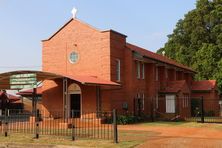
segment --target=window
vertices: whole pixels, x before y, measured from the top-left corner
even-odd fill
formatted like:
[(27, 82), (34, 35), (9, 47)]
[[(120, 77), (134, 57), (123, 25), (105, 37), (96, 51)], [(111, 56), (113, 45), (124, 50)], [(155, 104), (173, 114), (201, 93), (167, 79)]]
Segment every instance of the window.
[(146, 64), (142, 63), (142, 79), (145, 79), (145, 65)]
[(189, 107), (189, 95), (188, 94), (184, 94), (183, 100), (182, 103), (183, 101), (183, 106), (184, 108)]
[(175, 95), (166, 95), (166, 113), (175, 113)]
[(137, 78), (140, 79), (140, 63), (141, 62), (137, 61)]
[(159, 103), (158, 100), (159, 102), (158, 96), (157, 94), (156, 99), (156, 109), (158, 109), (158, 105)]
[(155, 78), (157, 82), (159, 80), (158, 71), (158, 67), (156, 67), (156, 78)]
[(78, 61), (79, 57), (78, 53), (74, 51), (70, 53), (69, 59), (70, 63), (74, 64), (75, 63)]
[(140, 100), (140, 93), (137, 93), (135, 101), (136, 101), (136, 109), (139, 110), (141, 109), (141, 107), (140, 103), (141, 105)]
[(145, 97), (144, 92), (141, 97), (141, 109), (144, 110), (144, 103)]
[(121, 78), (120, 73), (120, 60), (118, 59), (116, 59), (116, 80), (119, 81), (120, 81), (120, 76)]
[(144, 110), (144, 105), (145, 97), (144, 93), (140, 94), (139, 92), (136, 97), (136, 102), (137, 110)]

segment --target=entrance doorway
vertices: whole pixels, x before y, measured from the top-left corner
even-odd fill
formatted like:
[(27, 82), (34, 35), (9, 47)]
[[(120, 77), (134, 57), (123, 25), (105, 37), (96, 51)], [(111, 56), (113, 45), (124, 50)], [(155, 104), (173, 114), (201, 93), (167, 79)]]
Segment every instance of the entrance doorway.
[(81, 93), (81, 89), (78, 84), (72, 83), (74, 84), (71, 84), (68, 88), (69, 97), (68, 104), (68, 111), (69, 115), (67, 116), (74, 118), (80, 118), (81, 116), (82, 106), (81, 102), (83, 101), (81, 101), (82, 97)]
[(70, 94), (70, 105), (71, 117), (78, 118), (80, 118), (81, 112), (81, 95), (79, 94)]

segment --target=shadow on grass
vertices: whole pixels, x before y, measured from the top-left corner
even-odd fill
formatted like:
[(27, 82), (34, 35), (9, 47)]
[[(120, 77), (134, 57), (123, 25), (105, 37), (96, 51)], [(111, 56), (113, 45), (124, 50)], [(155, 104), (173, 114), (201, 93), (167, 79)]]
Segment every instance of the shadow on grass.
[(191, 122), (181, 121), (174, 121), (176, 122), (168, 121), (156, 121), (154, 122), (150, 122), (140, 123), (137, 125), (143, 125), (158, 126), (162, 126), (160, 125), (165, 126), (177, 126), (184, 125), (189, 123)]

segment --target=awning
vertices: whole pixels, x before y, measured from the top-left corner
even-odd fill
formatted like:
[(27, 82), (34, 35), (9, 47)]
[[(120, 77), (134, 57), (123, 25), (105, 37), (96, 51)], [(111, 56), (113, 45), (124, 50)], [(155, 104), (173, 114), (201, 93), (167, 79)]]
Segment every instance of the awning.
[(119, 86), (120, 84), (110, 81), (106, 80), (104, 80), (100, 78), (93, 76), (84, 76), (72, 75), (74, 76), (66, 75), (68, 76), (64, 76), (66, 77), (73, 80), (80, 82), (81, 84), (88, 85), (110, 85)]
[[(67, 78), (75, 81), (80, 83), (84, 85), (105, 85), (116, 86), (120, 86), (120, 84), (107, 80), (102, 79), (94, 76), (87, 76), (69, 75), (63, 75), (49, 72), (41, 71), (26, 70), (22, 71), (14, 71), (3, 73), (0, 74), (0, 89), (14, 89), (18, 90), (25, 89), (21, 86), (29, 85), (27, 86), (34, 85), (34, 81), (39, 82), (46, 80), (52, 80), (61, 78)], [(19, 86), (18, 87), (18, 88), (15, 87)]]

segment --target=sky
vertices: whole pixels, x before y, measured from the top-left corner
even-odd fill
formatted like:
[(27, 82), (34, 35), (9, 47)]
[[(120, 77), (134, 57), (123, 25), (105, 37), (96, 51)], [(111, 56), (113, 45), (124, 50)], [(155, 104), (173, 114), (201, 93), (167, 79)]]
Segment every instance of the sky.
[(196, 0), (108, 0), (31, 0), (0, 0), (0, 49), (1, 53), (0, 64), (0, 72), (7, 72), (5, 71), (32, 69), (41, 70), (41, 57), (42, 51), (41, 44), (41, 40), (46, 39), (54, 33), (72, 17), (71, 11), (74, 6), (78, 11), (77, 18), (101, 30), (112, 29), (128, 36), (126, 41), (155, 52), (167, 42), (167, 35), (171, 34), (175, 26), (179, 19), (182, 19), (187, 12), (195, 8)]

